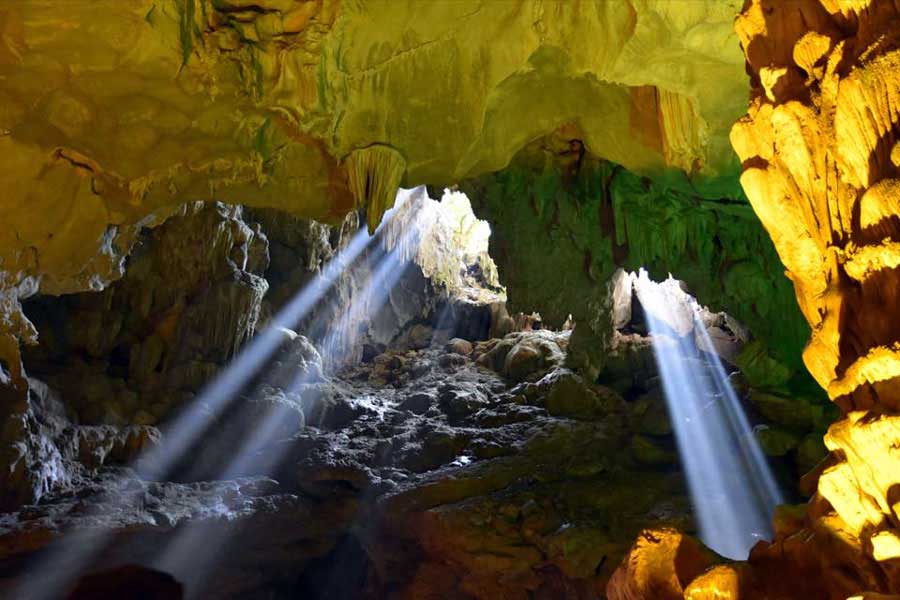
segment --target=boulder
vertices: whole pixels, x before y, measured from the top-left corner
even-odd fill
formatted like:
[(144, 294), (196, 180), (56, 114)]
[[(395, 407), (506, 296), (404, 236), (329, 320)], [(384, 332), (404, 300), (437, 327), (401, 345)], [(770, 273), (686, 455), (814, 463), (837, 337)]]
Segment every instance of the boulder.
[(683, 600), (685, 587), (700, 574), (716, 562), (716, 557), (693, 538), (671, 528), (660, 528), (642, 531), (628, 554), (611, 578), (606, 589), (607, 599), (612, 600)]
[(289, 329), (283, 328), (278, 328), (272, 333), (282, 340), (271, 361), (263, 367), (263, 374), (259, 379), (258, 383), (291, 391), (301, 385), (321, 382), (324, 378), (322, 358), (318, 351), (308, 338)]
[(430, 344), (432, 340), (433, 332), (432, 328), (426, 325), (420, 324), (416, 324), (407, 332), (407, 346), (412, 349), (420, 349), (427, 348)]
[(477, 351), (481, 352), (477, 359), (477, 363), (499, 372), (512, 381), (536, 380), (552, 369), (562, 365), (565, 359), (564, 350), (567, 346), (570, 332), (554, 332), (547, 330), (519, 332), (508, 335), (497, 342), (480, 346)]
[(448, 352), (464, 356), (469, 356), (473, 350), (473, 346), (470, 341), (459, 338), (452, 338), (445, 347)]
[(437, 400), (436, 396), (427, 392), (416, 392), (407, 397), (400, 403), (400, 407), (404, 409), (420, 415), (425, 413), (432, 405), (436, 404)]
[(444, 385), (439, 390), (439, 406), (442, 412), (447, 415), (448, 420), (452, 423), (458, 423), (482, 409), (490, 404), (487, 398), (482, 394), (476, 390), (457, 387), (450, 385)]
[(631, 428), (638, 433), (653, 435), (669, 435), (673, 432), (663, 392), (659, 387), (641, 396), (629, 405), (629, 420)]
[(184, 588), (172, 575), (138, 565), (126, 565), (120, 567), (86, 575), (76, 583), (66, 600), (105, 600), (111, 598), (131, 598), (135, 600), (179, 600), (184, 597)]
[(611, 387), (621, 394), (634, 390), (641, 390), (646, 391), (647, 383), (654, 380), (658, 374), (651, 340), (647, 337), (633, 334), (623, 334), (615, 332), (613, 338), (612, 347), (606, 360), (604, 368), (599, 377), (600, 382)]
[(508, 377), (514, 381), (519, 381), (523, 380), (531, 374), (539, 370), (543, 364), (544, 356), (542, 349), (532, 344), (520, 342), (514, 345), (507, 354), (504, 360), (503, 371)]
[(639, 463), (646, 465), (669, 465), (678, 464), (678, 457), (677, 453), (669, 449), (664, 448), (661, 444), (648, 437), (640, 435), (634, 435), (631, 440), (629, 447), (629, 451), (632, 457)]
[(446, 370), (452, 370), (462, 366), (466, 363), (466, 358), (463, 356), (456, 353), (447, 353), (439, 356), (437, 360), (439, 366)]
[(687, 585), (683, 596), (685, 600), (737, 600), (741, 598), (741, 573), (744, 569), (738, 564), (736, 565), (718, 565), (703, 573)]
[(599, 419), (606, 415), (623, 407), (624, 402), (616, 392), (606, 387), (588, 384), (578, 375), (568, 369), (558, 368), (545, 376), (535, 384), (535, 389), (531, 393), (540, 397), (546, 410), (553, 415), (585, 419)]
[(801, 444), (801, 437), (797, 433), (784, 429), (761, 425), (754, 428), (754, 435), (762, 450), (767, 456), (776, 457), (783, 456)]
[(815, 404), (807, 398), (801, 396), (799, 397), (788, 398), (752, 389), (749, 398), (753, 406), (769, 421), (778, 425), (806, 430), (812, 430), (821, 422), (825, 411), (824, 406)]

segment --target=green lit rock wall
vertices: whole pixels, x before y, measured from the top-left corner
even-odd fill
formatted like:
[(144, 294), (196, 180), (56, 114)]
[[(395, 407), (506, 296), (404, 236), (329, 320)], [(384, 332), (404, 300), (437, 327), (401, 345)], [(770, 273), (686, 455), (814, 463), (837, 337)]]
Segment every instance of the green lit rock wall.
[(616, 241), (627, 246), (627, 257), (621, 265), (630, 271), (644, 266), (656, 280), (670, 273), (687, 283), (692, 293), (703, 303), (717, 310), (725, 310), (749, 327), (756, 336), (765, 342), (772, 355), (794, 367), (800, 366), (800, 355), (809, 335), (808, 327), (798, 308), (791, 283), (784, 275), (783, 267), (768, 236), (735, 182), (734, 196), (711, 199), (700, 198), (686, 187), (654, 183), (620, 169), (612, 182), (611, 197), (616, 226)]
[[(794, 370), (801, 367), (800, 354), (810, 332), (797, 307), (792, 288), (772, 244), (743, 195), (735, 178), (729, 187), (723, 179), (715, 187), (697, 190), (683, 176), (659, 177), (652, 181), (608, 162), (580, 156), (576, 163), (561, 167), (550, 161), (537, 169), (533, 161), (523, 161), (504, 170), (463, 184), (476, 206), (477, 213), (492, 222), (491, 253), (496, 260), (513, 310), (538, 311), (548, 324), (560, 325), (570, 313), (577, 323), (603, 318), (607, 280), (618, 266), (632, 271), (644, 266), (656, 280), (670, 274), (684, 281), (699, 301), (713, 309), (727, 311), (749, 327), (773, 358)], [(603, 323), (590, 327), (597, 332), (603, 331)]]

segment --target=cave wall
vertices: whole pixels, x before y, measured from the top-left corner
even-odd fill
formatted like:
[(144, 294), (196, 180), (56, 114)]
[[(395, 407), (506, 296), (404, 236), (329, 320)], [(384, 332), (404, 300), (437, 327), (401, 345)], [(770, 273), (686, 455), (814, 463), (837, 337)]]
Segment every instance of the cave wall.
[[(749, 0), (734, 23), (746, 58), (751, 87), (748, 111), (732, 128), (731, 141), (742, 162), (741, 183), (752, 206), (772, 240), (794, 288), (799, 307), (812, 332), (802, 357), (809, 371), (842, 413), (823, 438), (831, 456), (804, 479), (814, 494), (807, 506), (779, 510), (775, 519), (775, 540), (754, 547), (747, 562), (720, 566), (701, 575), (688, 575), (675, 587), (688, 598), (895, 598), (900, 591), (900, 465), (896, 448), (900, 447), (900, 333), (897, 316), (898, 268), (897, 251), (900, 181), (900, 4), (892, 0)], [(608, 590), (610, 598), (629, 598), (647, 585), (665, 585), (664, 568), (647, 577), (627, 565), (675, 564), (657, 553), (662, 544), (647, 552), (637, 545), (620, 571), (621, 580)]]
[(67, 390), (65, 401), (71, 419), (86, 424), (154, 424), (188, 399), (255, 333), (268, 283), (263, 276), (269, 265), (268, 239), (258, 225), (244, 222), (243, 207), (201, 202), (184, 205), (159, 228), (143, 230), (127, 263), (126, 276), (102, 291), (59, 296), (39, 296), (27, 302), (24, 310), (39, 332), (40, 344), (27, 348), (24, 357), (30, 374), (45, 380), (56, 390)]
[(751, 76), (751, 96), (748, 114), (733, 127), (731, 139), (744, 164), (741, 182), (757, 214), (771, 236), (794, 285), (799, 305), (813, 332), (803, 356), (809, 371), (847, 415), (832, 426), (824, 439), (835, 458), (818, 481), (818, 493), (830, 508), (817, 522), (832, 518), (831, 529), (842, 529), (846, 544), (859, 555), (851, 567), (856, 590), (900, 591), (900, 536), (896, 498), (899, 468), (896, 459), (900, 402), (900, 358), (896, 295), (900, 287), (896, 245), (900, 208), (898, 142), (900, 138), (900, 70), (900, 5), (892, 1), (811, 1), (786, 4), (753, 0), (736, 21)]
[[(23, 310), (38, 332), (38, 343), (24, 348), (23, 357), (28, 373), (57, 390), (65, 390), (65, 412), (73, 422), (90, 425), (152, 425), (171, 417), (172, 413), (190, 401), (253, 335), (305, 289), (321, 285), (322, 270), (360, 229), (359, 214), (351, 212), (340, 226), (330, 226), (274, 209), (248, 209), (239, 205), (197, 202), (184, 205), (159, 227), (142, 229), (125, 265), (125, 276), (101, 291), (52, 296), (40, 294), (24, 302)], [(329, 344), (325, 367), (360, 361), (365, 343), (378, 343), (382, 349), (412, 325), (433, 315), (448, 300), (414, 262), (398, 262), (402, 274), (385, 299), (366, 291), (384, 240), (376, 237), (357, 261), (337, 274), (319, 302), (291, 326), (321, 346)]]
[[(0, 510), (10, 510), (79, 485), (83, 474), (104, 465), (125, 463), (161, 437), (155, 426), (166, 424), (203, 395), (204, 386), (224, 368), (242, 346), (302, 290), (322, 284), (322, 270), (360, 229), (360, 215), (351, 212), (340, 226), (329, 226), (274, 209), (248, 209), (239, 205), (198, 202), (181, 205), (160, 227), (142, 229), (124, 267), (125, 275), (104, 289), (58, 296), (38, 295), (24, 301), (23, 310), (38, 333), (38, 343), (24, 349), (23, 356), (29, 378), (24, 392), (2, 384), (0, 415)], [(314, 309), (291, 326), (307, 337), (284, 332), (285, 340), (297, 338), (293, 355), (269, 360), (270, 381), (252, 381), (233, 392), (252, 396), (253, 387), (280, 381), (279, 361), (289, 364), (292, 382), (299, 362), (312, 362), (306, 354), (314, 355), (317, 368), (326, 369), (359, 362), (369, 344), (377, 355), (389, 346), (413, 346), (413, 331), (430, 342), (431, 322), (449, 301), (444, 289), (432, 283), (415, 262), (399, 262), (396, 285), (385, 298), (366, 290), (384, 240), (376, 236), (355, 263), (338, 273)], [(269, 405), (253, 397), (236, 425), (223, 426), (226, 446), (259, 416), (253, 412)], [(215, 436), (190, 452), (190, 464), (199, 469), (202, 457), (226, 455)], [(469, 307), (468, 317), (486, 316), (480, 335), (484, 338), (491, 326), (491, 311), (488, 305)]]
[(687, 178), (672, 173), (652, 181), (612, 163), (587, 155), (580, 140), (565, 140), (565, 130), (525, 148), (507, 169), (462, 183), (480, 214), (492, 223), (491, 252), (495, 256), (508, 292), (511, 310), (538, 311), (548, 324), (560, 326), (571, 313), (577, 330), (591, 329), (584, 346), (594, 345), (585, 360), (601, 368), (612, 336), (608, 284), (617, 267), (633, 271), (643, 266), (659, 281), (670, 273), (685, 282), (701, 303), (727, 312), (749, 327), (759, 342), (742, 357), (747, 375), (759, 386), (783, 385), (794, 373), (806, 375), (799, 357), (810, 331), (796, 305), (792, 287), (771, 242), (735, 181), (727, 188), (722, 181), (715, 189), (698, 190)]
[[(35, 342), (38, 331), (21, 310), (22, 298), (102, 289), (123, 276), (126, 257), (146, 233), (193, 199), (272, 206), (335, 223), (354, 208), (366, 207), (375, 223), (399, 184), (466, 182), (495, 226), (495, 246), (513, 300), (534, 305), (553, 323), (573, 312), (603, 341), (604, 283), (616, 265), (646, 265), (658, 276), (669, 270), (687, 280), (702, 302), (734, 312), (787, 361), (805, 334), (769, 245), (727, 182), (738, 168), (723, 134), (745, 106), (747, 60), (751, 95), (749, 112), (732, 131), (731, 140), (742, 164), (741, 184), (786, 270), (812, 337), (803, 354), (804, 365), (847, 415), (831, 427), (825, 441), (833, 452), (806, 516), (779, 522), (775, 543), (750, 561), (786, 581), (802, 581), (807, 597), (841, 597), (864, 590), (900, 592), (896, 459), (900, 330), (896, 316), (898, 185), (898, 4), (890, 0), (749, 0), (731, 31), (740, 2), (653, 1), (596, 3), (484, 2), (430, 3), (208, 0), (42, 2), (31, 0), (0, 7), (0, 139), (4, 226), (0, 231), (0, 359), (21, 385), (19, 342)], [(106, 309), (119, 303), (147, 319), (142, 297), (109, 292), (87, 302), (72, 338), (86, 354), (131, 335), (140, 351), (156, 356), (173, 320), (151, 318), (138, 328), (106, 321)], [(696, 599), (729, 581), (759, 594), (765, 583), (739, 565), (692, 583)], [(565, 146), (537, 153), (564, 154), (562, 164), (518, 163), (521, 148), (560, 129)], [(184, 293), (184, 298), (232, 288), (227, 269)], [(247, 323), (221, 329), (218, 361), (253, 327)], [(11, 426), (45, 427), (23, 413)], [(40, 492), (44, 479), (26, 484)]]

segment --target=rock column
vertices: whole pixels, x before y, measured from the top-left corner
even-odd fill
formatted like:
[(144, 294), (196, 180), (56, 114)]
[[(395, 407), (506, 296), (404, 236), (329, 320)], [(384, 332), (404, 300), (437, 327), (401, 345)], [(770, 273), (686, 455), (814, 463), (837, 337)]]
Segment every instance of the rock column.
[(806, 367), (845, 413), (824, 438), (834, 463), (821, 474), (808, 525), (838, 534), (858, 558), (846, 566), (861, 587), (881, 591), (900, 591), (900, 453), (900, 230), (900, 2), (889, 0), (751, 0), (735, 21), (752, 81), (748, 113), (733, 128), (730, 139), (743, 164), (741, 182), (752, 205), (774, 242), (813, 334), (803, 354)]

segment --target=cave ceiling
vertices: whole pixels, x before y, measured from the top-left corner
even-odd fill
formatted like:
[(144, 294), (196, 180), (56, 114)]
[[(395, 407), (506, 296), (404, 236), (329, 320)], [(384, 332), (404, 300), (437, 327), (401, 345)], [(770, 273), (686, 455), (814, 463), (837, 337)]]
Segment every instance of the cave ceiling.
[[(276, 207), (332, 223), (352, 208), (365, 205), (376, 220), (398, 185), (448, 184), (504, 168), (525, 144), (562, 128), (594, 155), (653, 176), (674, 170), (687, 173), (697, 185), (736, 176), (739, 165), (726, 139), (729, 126), (745, 109), (748, 83), (733, 23), (740, 1), (541, 2), (536, 0), (441, 2), (339, 2), (328, 0), (169, 0), (68, 2), (48, 0), (15, 0), (0, 7), (0, 183), (5, 226), (0, 229), (0, 283), (7, 306), (37, 291), (53, 294), (100, 288), (119, 275), (137, 228), (158, 223), (180, 202), (200, 199)], [(29, 330), (8, 308), (2, 329), (27, 339)]]

